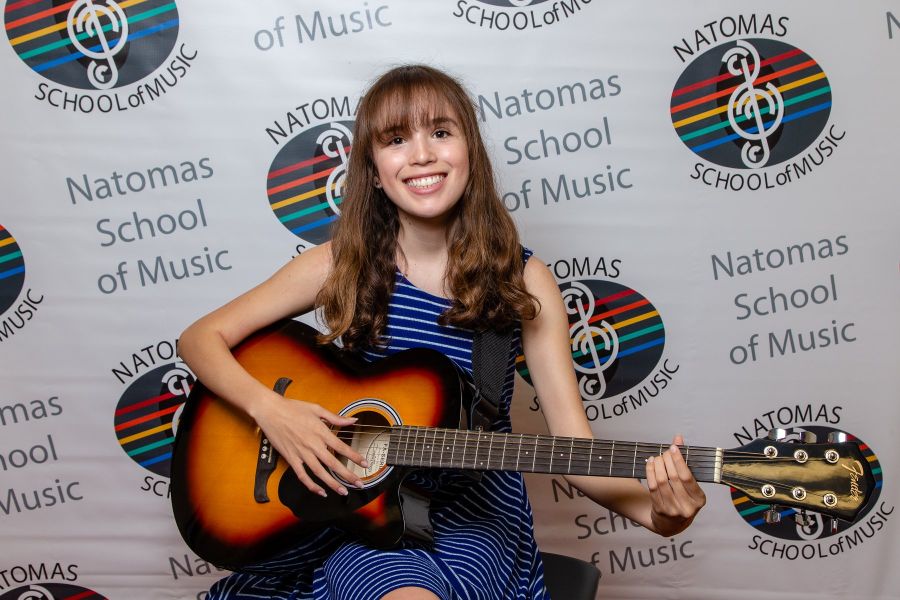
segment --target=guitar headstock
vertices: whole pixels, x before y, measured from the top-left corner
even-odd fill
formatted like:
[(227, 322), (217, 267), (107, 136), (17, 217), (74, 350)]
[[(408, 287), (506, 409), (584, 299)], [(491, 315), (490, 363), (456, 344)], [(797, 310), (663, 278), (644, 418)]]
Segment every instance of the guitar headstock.
[(853, 521), (865, 506), (875, 486), (875, 480), (870, 466), (856, 442), (846, 441), (845, 434), (829, 435), (829, 441), (822, 443), (807, 442), (809, 437), (796, 442), (785, 441), (785, 430), (773, 430), (767, 438), (758, 439), (744, 446), (724, 451), (720, 482), (740, 490), (756, 503), (787, 506), (803, 510), (807, 510), (847, 521)]

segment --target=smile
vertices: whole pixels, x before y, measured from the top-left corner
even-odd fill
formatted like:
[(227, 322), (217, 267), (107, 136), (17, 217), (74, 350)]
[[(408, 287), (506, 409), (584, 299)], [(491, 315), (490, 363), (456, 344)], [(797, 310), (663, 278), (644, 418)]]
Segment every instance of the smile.
[(439, 175), (433, 175), (417, 178), (411, 178), (404, 181), (406, 185), (417, 188), (423, 188), (438, 184), (445, 179), (446, 175), (441, 174)]

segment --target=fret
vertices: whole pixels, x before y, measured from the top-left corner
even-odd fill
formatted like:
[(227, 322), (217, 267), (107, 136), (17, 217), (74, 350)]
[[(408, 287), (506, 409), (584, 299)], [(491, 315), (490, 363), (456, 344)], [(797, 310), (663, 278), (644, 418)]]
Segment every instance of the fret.
[(450, 465), (452, 468), (453, 464), (453, 458), (457, 445), (459, 430), (457, 429), (454, 434), (454, 439), (453, 444), (451, 447)]
[(532, 472), (536, 472), (535, 463), (536, 465), (537, 448), (538, 438), (536, 435), (534, 438), (534, 446), (532, 454), (533, 459), (532, 466)]
[(494, 433), (495, 432), (491, 431), (488, 453), (487, 452), (488, 460), (488, 467), (490, 467), (490, 462), (492, 454), (492, 449), (494, 437)]
[(509, 434), (503, 434), (503, 442), (504, 440), (503, 447), (501, 456), (500, 465), (501, 469), (506, 469), (505, 457), (507, 442), (508, 442)]
[(410, 458), (411, 464), (416, 465), (420, 464), (421, 458), (421, 454), (416, 455), (419, 451), (419, 447), (421, 443), (421, 432), (419, 427), (415, 426), (412, 430), (413, 440), (413, 445), (412, 452)]
[(633, 462), (632, 471), (632, 477), (636, 476), (635, 475), (636, 465), (637, 447), (637, 443), (635, 443), (634, 452)]
[(551, 444), (550, 455), (549, 470), (552, 474), (553, 454), (554, 456), (556, 438), (555, 437), (551, 437)]
[(591, 474), (591, 466), (593, 454), (594, 446), (594, 441), (592, 438), (590, 441), (590, 449), (589, 453), (587, 470), (587, 474)]
[(473, 467), (478, 468), (484, 464), (483, 460), (480, 461), (480, 466), (477, 458), (478, 454), (482, 447), (483, 435), (484, 434), (479, 431), (476, 436), (475, 449), (476, 447), (476, 458), (474, 462)]
[(519, 438), (516, 461), (515, 470), (515, 471), (519, 471), (519, 464), (521, 452), (523, 436), (523, 434), (519, 434)]
[[(424, 443), (421, 442), (421, 435), (420, 428), (416, 427), (415, 430), (415, 438), (413, 448), (413, 454), (412, 459), (413, 463), (416, 463), (416, 452), (420, 442), (424, 450)], [(418, 464), (422, 464), (422, 452), (420, 452), (418, 462)]]
[(615, 441), (612, 441), (611, 450), (610, 448), (609, 465), (609, 476), (612, 476), (612, 469), (614, 461)]
[(447, 440), (447, 436), (448, 430), (444, 428), (443, 432), (442, 447), (441, 446), (440, 458), (441, 466), (446, 466), (446, 458)]
[(428, 458), (428, 466), (433, 468), (434, 464), (434, 445), (437, 440), (437, 430), (433, 429), (431, 431), (431, 454)]
[[(470, 431), (466, 430), (466, 436), (465, 445), (463, 451), (463, 456), (461, 460), (464, 461), (465, 457), (465, 448), (471, 447), (470, 446), (469, 436), (469, 432)], [(477, 445), (475, 449), (473, 461), (473, 468), (477, 459)], [(465, 462), (461, 462), (462, 466)]]
[(406, 437), (404, 443), (404, 463), (408, 465), (410, 461), (409, 454), (409, 437), (411, 433), (411, 429), (407, 426), (404, 430)]
[(569, 458), (567, 470), (568, 473), (571, 473), (571, 468), (572, 456), (574, 448), (574, 444), (575, 438), (570, 438), (570, 445)]

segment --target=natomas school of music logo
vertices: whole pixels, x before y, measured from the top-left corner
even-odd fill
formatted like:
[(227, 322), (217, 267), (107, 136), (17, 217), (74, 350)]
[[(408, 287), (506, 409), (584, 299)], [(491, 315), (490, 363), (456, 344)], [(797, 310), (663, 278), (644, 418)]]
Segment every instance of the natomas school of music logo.
[(176, 49), (180, 18), (175, 2), (166, 0), (9, 0), (4, 9), (5, 28), (10, 44), (17, 54), (32, 70), (48, 80), (40, 82), (34, 97), (62, 110), (84, 113), (109, 113), (137, 108), (164, 95), (186, 75), (198, 53), (182, 44)]
[(739, 443), (749, 443), (753, 438), (767, 435), (781, 442), (798, 442), (802, 444), (837, 442), (844, 440), (858, 444), (863, 464), (856, 461), (844, 461), (841, 467), (841, 476), (828, 484), (848, 487), (850, 496), (858, 492), (865, 471), (870, 471), (873, 479), (872, 493), (852, 524), (824, 516), (813, 510), (799, 510), (791, 507), (756, 503), (742, 490), (731, 488), (731, 499), (738, 516), (753, 529), (753, 535), (747, 545), (748, 549), (774, 559), (792, 561), (828, 558), (852, 551), (876, 536), (887, 527), (896, 507), (882, 495), (883, 485), (882, 467), (874, 451), (864, 440), (842, 430), (841, 423), (845, 407), (838, 405), (798, 403), (779, 407), (759, 415), (733, 435)]
[(584, 10), (592, 2), (589, 0), (454, 0), (455, 7), (452, 15), (472, 25), (482, 28), (500, 31), (520, 31), (544, 28), (562, 22)]
[(160, 340), (135, 351), (112, 368), (111, 373), (119, 383), (127, 386), (118, 400), (114, 414), (114, 429), (117, 440), (124, 453), (135, 463), (146, 470), (141, 489), (158, 497), (168, 497), (168, 486), (175, 435), (180, 415), (188, 395), (196, 379), (186, 365), (176, 357), (176, 341)]
[(6, 341), (27, 325), (34, 317), (44, 299), (43, 295), (29, 288), (25, 292), (26, 266), (22, 250), (13, 234), (0, 223), (0, 342)]
[(829, 121), (832, 104), (832, 87), (822, 66), (806, 52), (783, 41), (760, 36), (785, 37), (789, 18), (753, 14), (728, 17), (707, 24), (673, 46), (676, 56), (683, 62), (691, 60), (675, 84), (670, 103), (670, 115), (674, 129), (679, 138), (701, 161), (694, 164), (690, 177), (716, 189), (733, 191), (771, 189), (794, 182), (819, 168), (836, 150), (847, 133)]
[(277, 153), (268, 171), (266, 189), (269, 205), (279, 222), (301, 240), (297, 246), (297, 252), (331, 239), (332, 224), (339, 218), (349, 157), (353, 140), (355, 104), (351, 107), (349, 96), (340, 98), (320, 99), (300, 105), (293, 111), (288, 112), (284, 123), (277, 122), (266, 130), (270, 138), (277, 144), (296, 129), (301, 131), (288, 140)]
[[(586, 279), (561, 282), (560, 288), (568, 315), (572, 360), (588, 420), (608, 419), (628, 414), (649, 403), (666, 388), (679, 368), (677, 364), (668, 359), (662, 360), (666, 336), (660, 313), (648, 299), (635, 290), (616, 282)], [(527, 382), (531, 383), (528, 366), (521, 354), (517, 359), (517, 371)]]

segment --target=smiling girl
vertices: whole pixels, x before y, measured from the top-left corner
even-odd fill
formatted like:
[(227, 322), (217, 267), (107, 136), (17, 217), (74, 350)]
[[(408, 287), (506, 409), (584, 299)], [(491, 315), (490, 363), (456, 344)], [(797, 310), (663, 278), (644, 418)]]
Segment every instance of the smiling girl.
[[(558, 286), (544, 263), (519, 244), (517, 231), (497, 192), (492, 168), (480, 134), (472, 101), (457, 81), (432, 67), (414, 65), (391, 69), (375, 82), (359, 104), (341, 211), (331, 242), (306, 251), (260, 285), (194, 323), (180, 336), (179, 353), (208, 389), (250, 414), (306, 487), (320, 495), (349, 493), (338, 478), (358, 486), (362, 483), (335, 455), (366, 467), (365, 459), (332, 434), (331, 427), (353, 423), (301, 398), (287, 400), (258, 382), (237, 364), (229, 350), (248, 335), (280, 319), (319, 309), (328, 331), (321, 342), (340, 341), (345, 349), (372, 361), (412, 347), (437, 348), (470, 373), (474, 333), (486, 329), (515, 331), (495, 431), (509, 432), (515, 356), (523, 350), (551, 435), (593, 437), (579, 394), (569, 351), (568, 322)], [(489, 470), (476, 482), (450, 472), (422, 474), (436, 487), (430, 514), (436, 542), (430, 548), (409, 541), (393, 551), (375, 550), (335, 528), (324, 528), (281, 557), (217, 581), (207, 598), (426, 599), (547, 598), (539, 554), (533, 535), (532, 513), (520, 473)], [(706, 500), (675, 445), (646, 466), (647, 490), (637, 480), (566, 476), (591, 499), (666, 537), (687, 528)]]

